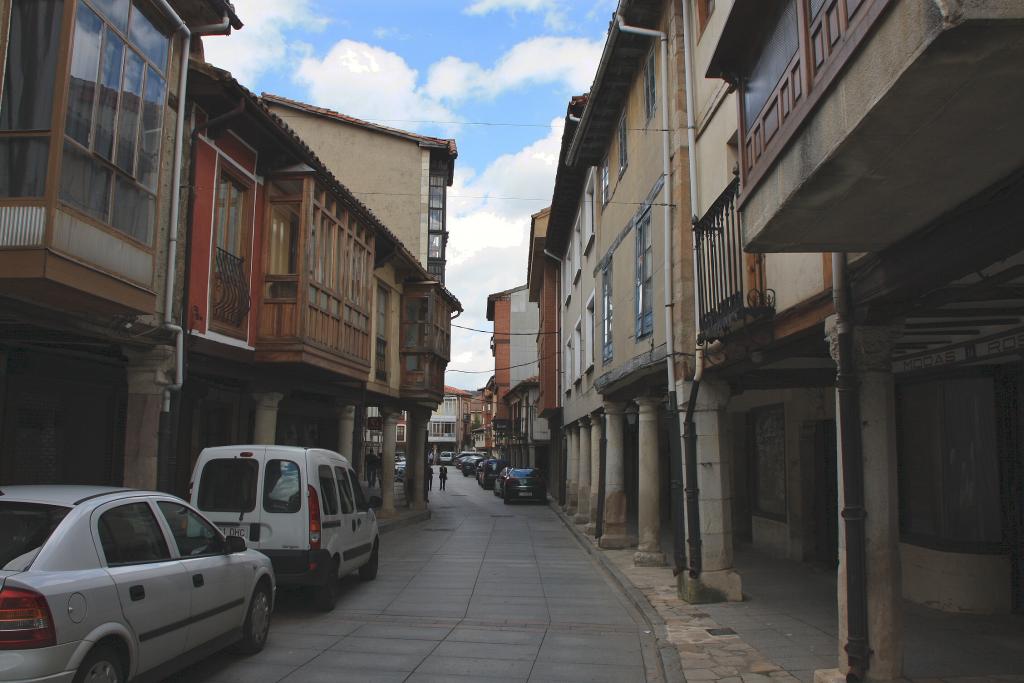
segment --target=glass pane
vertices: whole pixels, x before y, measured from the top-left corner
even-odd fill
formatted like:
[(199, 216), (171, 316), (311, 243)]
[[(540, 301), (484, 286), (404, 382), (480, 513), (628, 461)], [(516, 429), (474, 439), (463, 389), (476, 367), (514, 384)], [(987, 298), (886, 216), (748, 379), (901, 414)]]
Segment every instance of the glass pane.
[(337, 482), (338, 488), (341, 493), (341, 505), (343, 514), (351, 514), (354, 510), (354, 504), (351, 492), (348, 485), (348, 480), (342, 467), (335, 467), (334, 470)]
[(71, 509), (67, 507), (43, 504), (15, 502), (0, 502), (0, 570), (18, 570), (26, 568), (39, 550)]
[(434, 232), (440, 232), (444, 230), (443, 217), (443, 210), (439, 209), (430, 209), (429, 214), (429, 223), (428, 230)]
[(318, 475), (321, 493), (323, 512), (326, 515), (337, 515), (339, 512), (339, 506), (336, 486), (331, 468), (325, 464), (318, 467)]
[(118, 122), (117, 135), (116, 164), (132, 176), (135, 171), (135, 157), (138, 133), (138, 125), (140, 117), (144, 67), (143, 59), (133, 51), (127, 50), (122, 88), (120, 116)]
[(273, 207), (271, 228), (269, 238), (269, 255), (268, 274), (276, 275), (297, 274), (297, 259), (298, 239), (300, 223), (298, 214), (290, 207), (277, 205)]
[(154, 227), (156, 206), (155, 197), (129, 180), (117, 176), (115, 184), (115, 195), (113, 203), (113, 227), (144, 244), (151, 245)]
[(117, 113), (119, 92), (121, 84), (121, 74), (124, 51), (123, 41), (110, 31), (106, 29), (104, 41), (100, 74), (100, 86), (96, 120), (96, 128), (95, 151), (108, 160), (113, 160), (115, 118)]
[(100, 517), (98, 523), (98, 530), (104, 555), (108, 565), (118, 565), (154, 562), (170, 559), (170, 555), (165, 538), (148, 503), (140, 502), (120, 506), (104, 512)]
[(217, 247), (237, 257), (241, 254), (241, 244), (242, 218), (244, 206), (244, 188), (240, 187), (232, 178), (226, 175), (222, 175), (217, 192), (216, 216), (215, 220), (216, 226), (215, 241)]
[(100, 53), (100, 36), (102, 25), (100, 18), (79, 1), (74, 35), (73, 51), (70, 72), (69, 97), (66, 124), (66, 135), (79, 142), (84, 146), (89, 147), (92, 118)]
[(60, 28), (63, 5), (63, 0), (14, 0), (10, 16), (9, 40), (2, 95), (0, 99), (0, 130), (50, 130), (54, 85), (54, 76), (60, 42)]
[(291, 513), (298, 512), (301, 508), (301, 480), (298, 466), (290, 460), (269, 460), (265, 466), (263, 508), (267, 513)]
[(166, 88), (164, 80), (151, 69), (147, 67), (147, 74), (143, 106), (142, 122), (141, 146), (138, 161), (136, 178), (144, 185), (155, 191), (159, 170), (159, 157), (165, 93)]
[(97, 7), (102, 14), (113, 24), (123, 31), (126, 29), (128, 21), (129, 0), (92, 0), (93, 5)]
[(48, 138), (0, 138), (0, 197), (38, 197), (44, 194), (48, 162)]
[(198, 508), (206, 512), (250, 512), (255, 509), (259, 463), (251, 459), (217, 459), (209, 461), (202, 471), (198, 494)]
[(761, 48), (760, 55), (744, 88), (744, 113), (748, 126), (752, 126), (777, 85), (798, 48), (798, 30), (795, 0), (789, 0), (781, 9), (765, 45)]
[(219, 532), (212, 526), (191, 510), (180, 504), (164, 501), (159, 501), (158, 506), (170, 529), (179, 553), (181, 557), (197, 557), (223, 554), (225, 550), (225, 544)]
[(132, 10), (129, 31), (129, 38), (132, 44), (137, 47), (162, 71), (166, 68), (169, 46), (169, 40), (161, 31), (157, 29), (153, 22), (142, 10), (137, 2)]
[(108, 209), (111, 180), (111, 171), (69, 142), (64, 142), (60, 195), (64, 202), (104, 222), (108, 222)]

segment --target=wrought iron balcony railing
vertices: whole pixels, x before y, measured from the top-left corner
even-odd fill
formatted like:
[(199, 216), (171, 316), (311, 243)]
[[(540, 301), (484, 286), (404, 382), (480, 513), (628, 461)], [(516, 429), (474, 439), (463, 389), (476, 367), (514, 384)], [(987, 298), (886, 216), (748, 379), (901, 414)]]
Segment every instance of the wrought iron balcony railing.
[(250, 288), (244, 265), (244, 259), (218, 247), (215, 256), (215, 267), (213, 289), (211, 300), (213, 319), (234, 327), (239, 327), (245, 319), (250, 309)]
[(773, 315), (775, 310), (774, 291), (766, 289), (763, 262), (757, 255), (749, 268), (742, 248), (743, 240), (736, 206), (739, 184), (738, 176), (726, 188), (694, 226), (696, 257), (696, 285), (699, 313), (698, 325), (700, 341), (704, 342), (722, 338), (735, 328), (753, 320)]
[(378, 381), (387, 382), (388, 378), (387, 363), (387, 340), (378, 337), (376, 340), (375, 359), (375, 376)]

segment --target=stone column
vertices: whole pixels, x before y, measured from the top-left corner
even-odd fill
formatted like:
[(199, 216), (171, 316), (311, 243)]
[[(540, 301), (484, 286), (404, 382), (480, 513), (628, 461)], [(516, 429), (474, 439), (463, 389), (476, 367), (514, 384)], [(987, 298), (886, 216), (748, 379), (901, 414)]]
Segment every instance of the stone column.
[[(680, 598), (691, 603), (704, 603), (743, 600), (741, 576), (733, 567), (732, 483), (733, 475), (729, 444), (728, 416), (725, 411), (730, 395), (728, 384), (704, 380), (700, 384), (694, 418), (697, 442), (699, 506), (702, 546), (702, 574), (694, 579), (684, 570), (677, 577)], [(689, 382), (684, 384), (683, 396), (689, 396)]]
[(426, 510), (425, 473), (427, 432), (430, 418), (430, 411), (422, 408), (417, 408), (408, 411), (409, 423), (408, 431), (409, 447), (410, 452), (407, 456), (406, 478), (413, 476), (410, 482), (412, 495), (409, 505), (412, 510)]
[(253, 395), (257, 401), (255, 416), (254, 439), (256, 444), (265, 445), (272, 445), (276, 443), (276, 429), (279, 403), (285, 395), (278, 392), (267, 392)]
[(159, 346), (143, 352), (126, 351), (129, 361), (127, 369), (128, 395), (126, 418), (124, 467), (123, 483), (125, 487), (149, 490), (157, 489), (158, 484), (158, 463), (160, 420), (163, 404), (164, 389), (173, 381), (174, 360), (175, 352), (172, 346)]
[(578, 446), (578, 425), (574, 423), (566, 427), (567, 452), (566, 487), (566, 502), (564, 510), (566, 514), (571, 515), (575, 514), (577, 506), (577, 497), (578, 493), (577, 486)]
[(642, 397), (637, 399), (639, 407), (639, 440), (638, 517), (639, 537), (637, 551), (634, 556), (634, 564), (638, 566), (662, 566), (666, 562), (660, 546), (660, 493), (659, 470), (658, 415), (661, 398)]
[(591, 443), (590, 436), (591, 430), (589, 417), (584, 417), (579, 420), (577, 440), (577, 510), (573, 521), (578, 524), (585, 524), (589, 521), (591, 477)]
[(338, 406), (339, 432), (338, 445), (338, 452), (345, 457), (355, 466), (356, 462), (356, 457), (353, 451), (353, 442), (356, 407), (353, 405), (341, 403)]
[(602, 477), (600, 457), (601, 445), (604, 430), (603, 419), (600, 414), (594, 413), (591, 417), (590, 440), (590, 483), (588, 511), (588, 519), (584, 532), (593, 536), (596, 532), (596, 525), (598, 517), (598, 503), (601, 477)]
[[(856, 326), (854, 333), (854, 364), (859, 382), (860, 431), (862, 443), (866, 524), (866, 577), (869, 661), (868, 681), (885, 681), (901, 679), (904, 644), (901, 574), (899, 549), (895, 402), (891, 355), (892, 347), (902, 327)], [(840, 656), (839, 676), (845, 681), (846, 655), (843, 647), (847, 639), (847, 574), (845, 524), (840, 516), (839, 529), (838, 604)], [(848, 427), (843, 424), (837, 406), (839, 511), (845, 507), (842, 459), (842, 430)], [(836, 315), (826, 319), (826, 331), (833, 359), (838, 360)], [(828, 672), (816, 672), (816, 680), (823, 674), (828, 681)]]
[(395, 516), (394, 495), (394, 466), (396, 446), (397, 426), (401, 416), (399, 412), (386, 411), (381, 409), (382, 423), (382, 437), (380, 481), (382, 505), (379, 516), (386, 517)]
[(629, 547), (633, 544), (628, 535), (627, 526), (627, 500), (624, 488), (624, 421), (625, 403), (604, 401), (605, 418), (606, 456), (604, 518), (603, 533), (599, 542), (600, 547), (608, 549), (617, 549)]

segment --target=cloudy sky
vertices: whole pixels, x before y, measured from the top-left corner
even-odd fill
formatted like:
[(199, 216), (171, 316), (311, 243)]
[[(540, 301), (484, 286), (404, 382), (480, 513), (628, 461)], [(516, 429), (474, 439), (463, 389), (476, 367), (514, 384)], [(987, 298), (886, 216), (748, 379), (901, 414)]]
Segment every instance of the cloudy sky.
[[(616, 0), (263, 0), (233, 0), (246, 28), (226, 38), (204, 38), (207, 60), (232, 72), (249, 89), (283, 95), (396, 127), (457, 139), (460, 153), (449, 198), (448, 285), (467, 309), (456, 323), (489, 330), (485, 316), (487, 294), (525, 283), (529, 216), (549, 204), (557, 159), (562, 120), (569, 97), (589, 90)], [(450, 371), (493, 369), (488, 335), (453, 329), (452, 358), (446, 382), (464, 388), (479, 388), (490, 373), (463, 374)]]

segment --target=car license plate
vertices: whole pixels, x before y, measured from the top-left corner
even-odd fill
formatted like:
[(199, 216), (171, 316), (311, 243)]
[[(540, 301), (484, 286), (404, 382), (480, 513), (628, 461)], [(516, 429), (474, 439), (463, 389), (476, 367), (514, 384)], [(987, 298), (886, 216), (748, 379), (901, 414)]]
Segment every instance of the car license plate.
[(533, 493), (529, 491), (522, 491), (518, 493), (520, 497), (532, 497)]
[(220, 529), (225, 536), (235, 536), (240, 537), (244, 539), (247, 536), (245, 528), (240, 526), (234, 526), (230, 527), (220, 527)]

